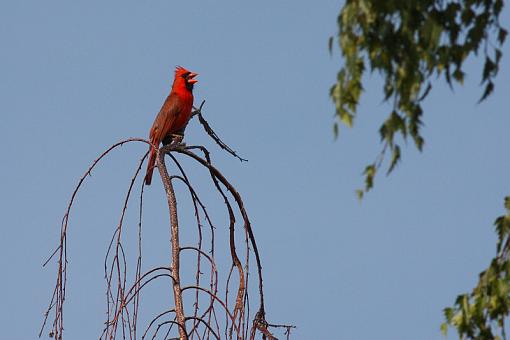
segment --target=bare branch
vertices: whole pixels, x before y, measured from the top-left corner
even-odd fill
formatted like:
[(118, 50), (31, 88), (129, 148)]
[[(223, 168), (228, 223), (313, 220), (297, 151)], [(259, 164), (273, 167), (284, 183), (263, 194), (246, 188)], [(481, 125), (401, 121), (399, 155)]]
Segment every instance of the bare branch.
[(174, 189), (164, 161), (164, 154), (158, 150), (157, 159), (156, 161), (166, 193), (170, 212), (171, 234), (172, 256), (172, 262), (171, 266), (174, 279), (173, 284), (174, 298), (177, 321), (179, 325), (179, 334), (182, 339), (187, 339), (187, 335), (185, 321), (185, 317), (180, 284), (180, 255), (179, 230), (176, 199)]
[(202, 112), (202, 108), (205, 103), (204, 99), (198, 109), (194, 107), (193, 116), (197, 115), (200, 122), (206, 132), (222, 149), (226, 151), (233, 156), (237, 158), (242, 162), (248, 160), (241, 157), (232, 149), (225, 143), (224, 143), (210, 126), (203, 116)]
[[(142, 142), (157, 150), (156, 162), (165, 190), (170, 216), (171, 265), (157, 266), (142, 272), (142, 219), (144, 184), (141, 180), (138, 213), (138, 227), (132, 230), (123, 228), (133, 190), (147, 154), (142, 157), (130, 182), (124, 200), (119, 220), (114, 229), (104, 260), (104, 269), (106, 284), (107, 317), (100, 339), (111, 340), (118, 338), (136, 340), (137, 334), (141, 291), (150, 283), (165, 277), (170, 278), (173, 292), (172, 304), (148, 321), (141, 338), (169, 338), (178, 332), (180, 339), (220, 339), (221, 327), (225, 325), (225, 338), (242, 340), (253, 339), (258, 332), (265, 339), (276, 339), (268, 328), (284, 328), (288, 337), (293, 326), (270, 324), (266, 321), (263, 288), (261, 260), (251, 225), (241, 197), (234, 187), (211, 162), (209, 152), (202, 146), (185, 147), (174, 142), (159, 149), (145, 140), (133, 138), (116, 143), (97, 158), (82, 177), (72, 195), (62, 222), (60, 244), (45, 263), (58, 255), (57, 281), (48, 307), (45, 314), (40, 336), (44, 329), (51, 311), (55, 312), (50, 335), (62, 340), (63, 321), (67, 268), (67, 233), (70, 211), (78, 191), (95, 166), (112, 150), (127, 142)], [(176, 153), (193, 159), (209, 173), (215, 189), (223, 200), (225, 210), (228, 215), (229, 249), (232, 262), (226, 284), (219, 289), (219, 274), (222, 270), (215, 261), (215, 227), (203, 201), (191, 183), (185, 169), (176, 157)], [(179, 238), (179, 224), (174, 180), (183, 183), (193, 206), (197, 235), (195, 245), (181, 245)], [(255, 255), (258, 274), (258, 289), (260, 304), (250, 327), (249, 313), (250, 305), (248, 290), (250, 276), (249, 265), (251, 250)], [(186, 251), (192, 251), (196, 257), (194, 284), (190, 285), (181, 281), (180, 255)], [(135, 269), (133, 282), (127, 271), (131, 261), (131, 250), (122, 243), (129, 233), (133, 233), (138, 241), (133, 265)], [(205, 121), (204, 127), (222, 148), (242, 160), (235, 152), (223, 143)], [(241, 215), (245, 242), (236, 243), (236, 218)], [(164, 160), (165, 153), (170, 155), (179, 174), (170, 175)], [(228, 292), (234, 267), (236, 275), (235, 290)], [(185, 291), (190, 291), (195, 296), (185, 304), (183, 297)], [(210, 278), (206, 280), (201, 279), (202, 268), (210, 271)], [(241, 262), (237, 250), (238, 246), (244, 254)], [(193, 311), (187, 316), (184, 309), (190, 309), (193, 301)], [(175, 315), (174, 319), (164, 320), (171, 312)], [(234, 301), (231, 309), (228, 302), (232, 297)], [(209, 245), (203, 245), (204, 238), (210, 241)], [(199, 150), (204, 156), (198, 155), (192, 151)], [(224, 317), (217, 313), (221, 310), (225, 312)], [(203, 103), (196, 114), (200, 116)], [(186, 322), (193, 322), (188, 330)], [(225, 300), (220, 298), (225, 292)]]

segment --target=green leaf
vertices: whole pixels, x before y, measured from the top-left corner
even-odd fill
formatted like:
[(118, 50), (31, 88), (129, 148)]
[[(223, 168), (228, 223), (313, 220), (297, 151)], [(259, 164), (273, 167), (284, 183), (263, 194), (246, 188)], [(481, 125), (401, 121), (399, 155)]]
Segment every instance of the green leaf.
[(468, 25), (472, 23), (474, 16), (475, 18), (475, 13), (470, 7), (466, 7), (462, 13), (461, 18), (464, 24)]
[(493, 4), (494, 11), (498, 16), (502, 9), (504, 4), (503, 5), (503, 0), (494, 0), (494, 6)]
[[(479, 274), (479, 281), (473, 290), (468, 294), (463, 294), (458, 296), (453, 307), (444, 308), (445, 324), (455, 327), (461, 339), (493, 340), (504, 335), (504, 321), (510, 312), (510, 260), (507, 253), (508, 249), (505, 250), (501, 249), (503, 242), (507, 248), (508, 236), (510, 229), (510, 215), (505, 215), (497, 218), (495, 223), (498, 234), (498, 253), (491, 261), (487, 269)], [(505, 198), (505, 208), (510, 208), (509, 197)]]
[(461, 84), (463, 84), (464, 78), (464, 72), (459, 69), (456, 69), (452, 74), (455, 80)]
[(451, 321), (454, 315), (454, 310), (452, 308), (448, 307), (446, 308), (444, 308), (443, 312), (445, 317), (448, 322), (452, 322)]
[(492, 76), (496, 69), (496, 65), (490, 58), (486, 57), (486, 60), (484, 66), (482, 77), (482, 83), (486, 80), (492, 77)]
[(344, 122), (347, 127), (351, 128), (353, 124), (353, 116), (350, 114), (346, 112), (341, 115), (341, 121)]
[[(343, 60), (343, 65), (339, 73), (339, 77), (331, 93), (331, 98), (334, 103), (338, 120), (348, 126), (352, 126), (357, 110), (363, 86), (363, 73), (366, 68), (382, 77), (383, 83), (384, 102), (389, 102), (398, 115), (404, 118), (404, 129), (391, 124), (391, 115), (379, 130), (381, 137), (392, 149), (390, 164), (396, 164), (402, 150), (397, 152), (393, 150), (394, 140), (400, 133), (406, 139), (406, 133), (411, 135), (418, 150), (423, 150), (424, 140), (420, 133), (422, 111), (421, 104), (431, 90), (435, 75), (440, 76), (453, 90), (453, 83), (462, 85), (466, 77), (464, 63), (471, 56), (477, 56), (480, 49), (486, 59), (483, 67), (481, 83), (484, 87), (480, 101), (485, 100), (494, 90), (494, 79), (497, 75), (503, 49), (501, 47), (507, 36), (507, 30), (501, 27), (502, 20), (500, 16), (505, 0), (475, 0), (453, 1), (432, 0), (422, 1), (403, 1), (347, 0), (344, 4), (337, 18), (338, 34), (332, 39), (337, 39)], [(375, 175), (366, 175), (366, 179), (373, 181)], [(330, 38), (329, 47), (331, 53), (333, 42)]]
[(489, 82), (486, 87), (484, 93), (480, 99), (479, 99), (478, 103), (482, 102), (483, 101), (493, 92), (494, 88), (494, 84), (491, 82)]
[(356, 191), (356, 195), (359, 201), (361, 201), (362, 200), (364, 195), (364, 191), (360, 189), (359, 189), (357, 190)]
[(423, 100), (427, 97), (429, 93), (432, 88), (432, 86), (430, 82), (429, 82), (423, 94), (419, 97), (418, 102), (422, 101)]
[(424, 139), (420, 136), (413, 136), (413, 139), (417, 148), (420, 152), (423, 151)]
[(448, 325), (445, 321), (444, 323), (442, 323), (440, 327), (441, 333), (445, 336), (447, 336), (448, 329)]
[(391, 161), (390, 164), (387, 174), (388, 175), (392, 172), (399, 161), (401, 157), (400, 147), (397, 145), (396, 144), (392, 151)]
[(502, 53), (500, 49), (496, 48), (495, 51), (495, 61), (496, 65), (498, 65), (500, 60), (502, 56)]
[(368, 192), (373, 186), (374, 177), (375, 177), (377, 169), (375, 163), (373, 163), (365, 167), (364, 173), (365, 177), (365, 192)]
[(384, 101), (386, 101), (391, 97), (394, 92), (394, 87), (392, 83), (387, 83), (386, 85), (385, 83), (384, 92), (385, 94)]
[(502, 45), (505, 41), (506, 37), (508, 33), (508, 31), (502, 28), (500, 28), (498, 32), (498, 38), (497, 38), (500, 45)]

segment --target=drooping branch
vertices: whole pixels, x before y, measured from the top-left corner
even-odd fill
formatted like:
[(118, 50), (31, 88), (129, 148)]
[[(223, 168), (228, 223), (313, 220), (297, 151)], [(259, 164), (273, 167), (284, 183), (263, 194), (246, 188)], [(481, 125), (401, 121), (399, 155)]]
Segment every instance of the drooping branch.
[(44, 262), (43, 267), (47, 265), (52, 258), (58, 253), (57, 278), (54, 291), (48, 307), (45, 313), (45, 317), (39, 333), (40, 338), (46, 324), (50, 311), (54, 309), (55, 315), (50, 336), (60, 340), (64, 329), (63, 319), (64, 303), (66, 294), (67, 272), (67, 232), (69, 221), (70, 212), (76, 197), (82, 185), (87, 177), (91, 176), (92, 171), (102, 159), (106, 156), (113, 150), (124, 144), (132, 142), (140, 142), (152, 145), (147, 140), (139, 138), (130, 138), (121, 141), (114, 144), (101, 154), (98, 158), (93, 161), (91, 165), (79, 180), (74, 190), (68, 203), (66, 211), (62, 219), (59, 245), (46, 261)]
[[(220, 172), (211, 163), (209, 153), (204, 147), (198, 146), (188, 146), (190, 147), (176, 149), (175, 151), (186, 155), (194, 159), (209, 169), (213, 177), (221, 182), (233, 196), (239, 208), (245, 224), (244, 226), (248, 232), (256, 259), (259, 279), (259, 284), (260, 304), (263, 311), (264, 309), (264, 298), (263, 289), (262, 268), (261, 261), (258, 249), (251, 225), (241, 197), (237, 191)], [(190, 151), (188, 151), (194, 149), (200, 149), (204, 154), (206, 158), (205, 160)]]
[[(114, 229), (104, 260), (106, 285), (106, 321), (100, 340), (112, 340), (118, 338), (134, 340), (138, 338), (137, 334), (141, 291), (152, 283), (169, 278), (173, 293), (170, 306), (156, 312), (143, 327), (142, 339), (171, 338), (178, 333), (179, 339), (222, 339), (221, 328), (225, 324), (225, 338), (248, 339), (253, 338), (257, 332), (265, 339), (275, 339), (268, 329), (271, 325), (266, 321), (262, 280), (262, 266), (253, 231), (240, 194), (212, 163), (207, 149), (202, 146), (187, 147), (174, 143), (160, 148), (143, 139), (133, 138), (116, 143), (97, 158), (82, 177), (72, 195), (62, 222), (60, 244), (45, 264), (55, 256), (57, 260), (57, 281), (44, 319), (41, 335), (51, 310), (55, 312), (50, 335), (62, 340), (63, 324), (63, 306), (65, 299), (67, 267), (67, 233), (70, 211), (76, 196), (84, 181), (101, 159), (114, 149), (128, 142), (142, 142), (157, 150), (157, 165), (165, 190), (170, 218), (171, 265), (165, 264), (142, 270), (142, 205), (144, 190), (143, 178), (140, 183), (139, 192), (138, 228), (131, 230), (125, 226), (129, 202), (132, 198), (147, 153), (140, 159), (126, 192), (119, 220)], [(225, 210), (228, 215), (229, 250), (233, 272), (238, 274), (238, 280), (227, 279), (225, 291), (219, 288), (219, 272), (224, 271), (215, 259), (215, 225), (185, 169), (177, 156), (193, 159), (210, 174), (213, 190), (217, 191), (223, 200)], [(195, 218), (196, 236), (194, 245), (181, 245), (179, 238), (179, 221), (177, 213), (177, 201), (174, 180), (184, 185), (184, 190), (188, 192)], [(250, 321), (248, 291), (250, 251), (255, 253), (258, 272), (260, 305), (254, 319)], [(181, 253), (186, 251), (196, 255), (195, 278), (191, 284), (181, 277)], [(219, 139), (200, 113), (203, 103), (196, 114), (207, 132), (223, 149), (242, 160), (236, 153)], [(134, 278), (128, 274), (132, 253), (125, 240), (130, 232), (138, 237), (138, 248), (134, 253)], [(236, 242), (236, 218), (240, 214), (244, 227), (245, 245)], [(167, 168), (164, 159), (165, 154), (169, 155), (175, 164), (174, 168)], [(232, 293), (233, 301), (229, 307), (229, 286), (235, 281), (236, 288)], [(210, 271), (210, 278), (206, 280), (201, 279), (203, 269)], [(193, 309), (188, 297), (184, 298), (186, 291), (194, 297)], [(245, 256), (238, 256), (238, 247), (245, 252)], [(204, 156), (197, 155), (193, 150), (199, 150)], [(186, 233), (194, 229), (185, 228)]]
[[(232, 210), (225, 195), (219, 186), (217, 181), (221, 182), (233, 196), (238, 206), (244, 221), (244, 228), (248, 233), (255, 255), (257, 264), (259, 283), (259, 291), (260, 305), (254, 320), (254, 327), (260, 330), (264, 335), (268, 336), (271, 334), (267, 329), (268, 322), (265, 319), (265, 312), (263, 286), (262, 269), (260, 256), (254, 235), (248, 215), (244, 207), (244, 204), (240, 195), (230, 182), (211, 164), (209, 152), (203, 146), (188, 146), (190, 147), (176, 148), (175, 151), (186, 155), (194, 159), (204, 166), (208, 168), (215, 184), (224, 197), (226, 205), (229, 207), (229, 214), (231, 214)], [(189, 150), (198, 149), (204, 153), (205, 160)], [(237, 300), (236, 305), (236, 311), (238, 305)], [(233, 215), (231, 215), (231, 220), (232, 222)]]

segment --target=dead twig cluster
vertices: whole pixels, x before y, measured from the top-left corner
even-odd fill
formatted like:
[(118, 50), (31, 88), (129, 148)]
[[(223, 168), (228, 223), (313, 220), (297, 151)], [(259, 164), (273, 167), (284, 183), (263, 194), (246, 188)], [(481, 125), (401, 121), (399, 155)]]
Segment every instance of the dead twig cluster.
[[(148, 152), (140, 159), (128, 187), (119, 220), (108, 246), (104, 262), (104, 275), (106, 283), (106, 320), (100, 339), (169, 339), (177, 337), (181, 339), (254, 339), (258, 332), (265, 339), (276, 339), (270, 329), (284, 329), (288, 339), (293, 326), (270, 324), (266, 319), (261, 260), (252, 227), (242, 199), (237, 190), (213, 164), (208, 150), (202, 146), (185, 146), (181, 144), (172, 143), (157, 150), (157, 164), (166, 194), (170, 218), (170, 265), (157, 266), (144, 271), (142, 259), (142, 218), (144, 187), (143, 177), (140, 184), (136, 258), (134, 280), (128, 280), (128, 268), (132, 268), (127, 258), (128, 249), (124, 249), (124, 219), (142, 167)], [(67, 232), (69, 225), (69, 217), (77, 194), (86, 179), (101, 160), (113, 150), (126, 143), (137, 142), (145, 143), (157, 149), (146, 140), (132, 137), (114, 144), (98, 157), (80, 179), (72, 195), (62, 221), (59, 245), (44, 265), (55, 257), (57, 261), (57, 279), (39, 336), (43, 333), (51, 312), (53, 316), (49, 335), (59, 340), (63, 339), (64, 321), (64, 304), (66, 297), (67, 269)], [(227, 270), (218, 266), (215, 259), (215, 233), (218, 229), (213, 223), (211, 216), (187, 174), (180, 158), (189, 158), (209, 173), (213, 187), (218, 193), (224, 204), (228, 218), (229, 251), (231, 263)], [(161, 280), (167, 280), (172, 288), (172, 303), (164, 310), (155, 312), (153, 317), (141, 329), (139, 324), (140, 292), (148, 285)], [(189, 195), (194, 211), (196, 227), (196, 244), (182, 246), (179, 239), (179, 220), (177, 210), (177, 200), (174, 183), (181, 183)], [(258, 309), (251, 320), (248, 289), (250, 253), (254, 254), (257, 268), (258, 284)], [(190, 283), (181, 280), (181, 255), (185, 252), (195, 253), (194, 281)], [(219, 139), (201, 114), (203, 103), (195, 112), (207, 133), (225, 150), (243, 161), (234, 151)], [(238, 244), (236, 215), (242, 217), (244, 243)], [(165, 155), (170, 156), (173, 166), (170, 172), (165, 163)], [(220, 271), (227, 278), (224, 286), (220, 285)], [(243, 256), (239, 256), (238, 249), (242, 245), (244, 250)], [(193, 303), (186, 303), (188, 294), (192, 297)], [(204, 273), (210, 273), (207, 280), (203, 280)], [(235, 290), (231, 287), (235, 283)]]

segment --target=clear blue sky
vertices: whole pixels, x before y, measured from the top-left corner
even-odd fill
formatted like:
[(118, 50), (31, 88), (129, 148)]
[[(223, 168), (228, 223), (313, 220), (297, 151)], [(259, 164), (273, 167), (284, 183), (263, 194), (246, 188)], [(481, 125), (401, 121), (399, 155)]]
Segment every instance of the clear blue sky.
[[(452, 91), (438, 83), (425, 103), (424, 152), (419, 154), (411, 144), (404, 150), (403, 161), (390, 177), (377, 176), (375, 190), (360, 204), (353, 193), (362, 183), (361, 169), (376, 156), (379, 149), (378, 127), (391, 108), (381, 103), (380, 78), (368, 78), (354, 130), (341, 129), (340, 138), (335, 143), (332, 131), (334, 109), (327, 95), (341, 61), (338, 52), (331, 58), (327, 50), (327, 38), (336, 31), (336, 17), (342, 1), (271, 1), (244, 2), (236, 1), (43, 1), (22, 0), (0, 2), (0, 147), (2, 152), (1, 187), (0, 267), (2, 271), (0, 314), (1, 337), (7, 339), (35, 339), (54, 283), (55, 265), (43, 270), (41, 265), (56, 244), (62, 216), (73, 186), (92, 160), (107, 146), (126, 137), (145, 137), (170, 87), (174, 66), (182, 65), (201, 74), (194, 94), (198, 101), (206, 98), (205, 115), (223, 138), (250, 161), (242, 165), (210, 143), (196, 122), (191, 122), (186, 136), (187, 144), (208, 144), (216, 162), (242, 194), (253, 223), (264, 265), (268, 320), (296, 324), (294, 339), (441, 339), (442, 308), (452, 303), (457, 294), (470, 289), (495, 252), (494, 219), (503, 213), (503, 196), (510, 194), (508, 153), (510, 50), (507, 43), (494, 95), (486, 103), (475, 105), (481, 93), (479, 63), (470, 62), (465, 86)], [(97, 339), (102, 326), (104, 307), (103, 258), (109, 238), (117, 221), (126, 187), (145, 146), (125, 146), (99, 167), (78, 197), (69, 228), (69, 280), (65, 332), (69, 339)], [(146, 193), (144, 245), (149, 264), (167, 261), (167, 212), (159, 179)], [(207, 174), (198, 175), (197, 183), (207, 197)], [(135, 228), (136, 204), (132, 204), (129, 227)], [(507, 8), (502, 23), (510, 19)]]

